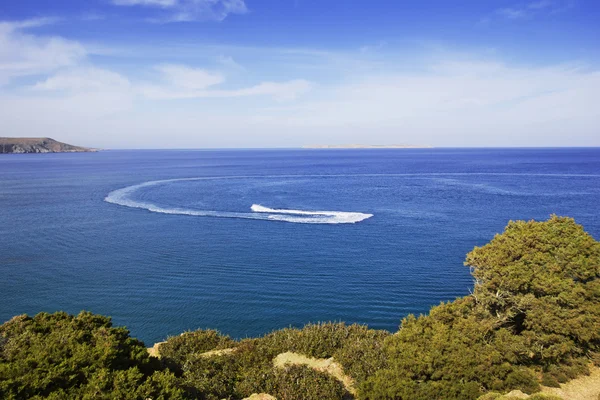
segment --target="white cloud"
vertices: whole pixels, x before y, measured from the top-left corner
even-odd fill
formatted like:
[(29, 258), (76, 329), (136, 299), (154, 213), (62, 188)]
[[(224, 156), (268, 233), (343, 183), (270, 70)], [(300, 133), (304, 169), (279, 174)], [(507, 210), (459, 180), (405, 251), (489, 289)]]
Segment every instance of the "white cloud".
[(0, 32), (4, 32), (4, 33), (13, 31), (39, 27), (55, 23), (60, 20), (58, 18), (50, 17), (42, 17), (40, 18), (36, 18), (18, 21), (0, 21)]
[(293, 80), (285, 82), (264, 82), (249, 88), (227, 91), (218, 91), (211, 94), (215, 97), (238, 97), (262, 95), (269, 95), (279, 101), (289, 101), (294, 100), (303, 94), (309, 91), (313, 86), (311, 83), (305, 80)]
[(173, 22), (186, 22), (202, 20), (212, 20), (221, 21), (231, 14), (244, 14), (249, 12), (244, 0), (113, 0), (113, 5), (124, 6), (147, 6), (164, 9), (160, 16), (151, 20), (164, 23)]
[(32, 89), (38, 91), (65, 91), (72, 92), (107, 91), (128, 90), (131, 86), (129, 80), (121, 75), (112, 71), (91, 67), (63, 71), (35, 84)]
[(212, 87), (225, 82), (224, 76), (220, 74), (186, 66), (169, 64), (155, 67), (162, 75), (162, 83), (145, 83), (140, 86), (139, 90), (141, 94), (151, 99), (167, 100), (172, 99), (215, 98), (259, 96), (271, 96), (279, 101), (288, 101), (296, 98), (310, 89), (310, 83), (304, 80), (295, 80), (284, 82), (263, 82), (253, 86), (239, 89), (216, 89)]
[(496, 13), (506, 18), (511, 19), (519, 19), (527, 17), (529, 14), (526, 9), (512, 8), (504, 8), (496, 10)]
[(289, 131), (306, 132), (304, 142), (314, 135), (316, 142), (345, 143), (351, 142), (428, 144), (450, 146), (502, 145), (506, 146), (557, 145), (600, 145), (597, 129), (600, 119), (596, 106), (600, 101), (600, 71), (570, 66), (556, 66), (544, 68), (514, 68), (501, 63), (477, 62), (447, 62), (436, 63), (416, 73), (402, 73), (371, 76), (348, 84), (337, 85), (320, 91), (313, 100), (257, 113), (256, 121), (271, 127)]
[[(540, 0), (516, 4), (510, 7), (506, 7), (495, 10), (495, 14), (500, 17), (511, 20), (530, 19), (545, 14), (554, 14), (566, 11), (573, 7), (573, 0)], [(486, 17), (485, 20), (489, 21), (490, 17)]]
[(158, 66), (155, 68), (162, 73), (163, 79), (173, 86), (180, 89), (201, 90), (222, 83), (225, 79), (221, 74), (209, 72), (202, 69), (195, 68), (191, 68), (187, 66), (170, 64)]
[(178, 0), (114, 0), (111, 2), (115, 5), (124, 6), (132, 6), (136, 5), (147, 6), (171, 7), (178, 5)]
[(242, 65), (236, 62), (233, 57), (229, 56), (226, 56), (221, 54), (216, 57), (216, 61), (225, 68), (229, 70), (238, 71), (244, 71), (245, 69)]
[(56, 21), (53, 19), (44, 18), (13, 22), (0, 22), (0, 85), (8, 83), (12, 78), (48, 73), (63, 67), (73, 66), (86, 57), (86, 49), (77, 42), (57, 37), (44, 37), (27, 34), (24, 30), (44, 25)]

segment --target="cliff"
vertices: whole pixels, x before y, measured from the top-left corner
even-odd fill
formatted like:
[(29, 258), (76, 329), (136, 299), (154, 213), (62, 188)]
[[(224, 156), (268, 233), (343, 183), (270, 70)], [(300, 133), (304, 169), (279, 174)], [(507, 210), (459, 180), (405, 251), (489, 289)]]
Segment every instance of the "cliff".
[(50, 138), (4, 138), (0, 137), (0, 154), (13, 153), (13, 154), (30, 153), (47, 153), (70, 152), (92, 152), (97, 150), (95, 149), (76, 146), (60, 142)]

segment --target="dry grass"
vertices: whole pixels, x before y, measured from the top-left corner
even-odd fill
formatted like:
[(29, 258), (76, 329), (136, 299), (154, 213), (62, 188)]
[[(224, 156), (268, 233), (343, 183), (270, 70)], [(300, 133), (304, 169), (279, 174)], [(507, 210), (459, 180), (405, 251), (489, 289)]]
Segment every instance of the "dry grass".
[(258, 394), (253, 394), (249, 397), (242, 400), (277, 400), (276, 398), (268, 394), (262, 393)]
[(149, 348), (147, 348), (149, 355), (155, 357), (160, 358), (159, 348), (161, 344), (165, 343), (167, 342), (156, 342), (153, 347)]
[(341, 365), (333, 360), (333, 358), (325, 359), (318, 359), (307, 357), (301, 354), (291, 352), (287, 352), (278, 355), (273, 362), (275, 367), (282, 367), (287, 364), (298, 365), (305, 365), (317, 371), (324, 372), (339, 380), (350, 394), (356, 395), (356, 390), (354, 387), (354, 383), (353, 379), (345, 374)]
[(570, 381), (564, 384), (559, 388), (542, 387), (542, 392), (562, 397), (565, 400), (600, 400), (600, 367), (590, 366), (590, 375), (581, 377)]
[[(203, 353), (200, 354), (201, 357), (206, 357), (219, 356), (223, 355), (230, 354), (236, 349), (234, 348), (226, 348), (228, 349), (214, 350)], [(155, 343), (153, 347), (149, 348), (147, 348), (147, 350), (150, 356), (154, 356), (155, 357), (160, 358), (160, 354), (159, 349), (160, 345), (167, 342), (157, 342), (159, 343)]]
[(200, 354), (201, 357), (207, 357), (205, 358), (216, 356), (220, 356), (230, 354), (236, 350), (235, 348), (226, 348), (228, 349), (214, 350), (203, 353)]

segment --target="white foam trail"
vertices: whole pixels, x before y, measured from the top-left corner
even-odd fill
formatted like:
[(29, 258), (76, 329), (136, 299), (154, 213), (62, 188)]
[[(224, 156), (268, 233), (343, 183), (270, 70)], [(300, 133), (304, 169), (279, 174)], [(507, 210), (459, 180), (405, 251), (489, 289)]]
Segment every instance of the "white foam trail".
[[(251, 205), (252, 213), (235, 212), (204, 210), (197, 210), (181, 208), (167, 208), (161, 207), (152, 203), (134, 200), (131, 197), (135, 192), (142, 188), (173, 182), (184, 181), (218, 179), (220, 178), (188, 178), (170, 180), (152, 181), (127, 187), (110, 192), (104, 200), (109, 203), (127, 207), (144, 209), (153, 212), (165, 214), (231, 218), (253, 219), (288, 222), (294, 223), (325, 224), (341, 224), (356, 223), (372, 217), (372, 214), (353, 212), (331, 211), (313, 211), (278, 209), (272, 209), (256, 204)], [(225, 177), (222, 179), (230, 179), (236, 177)]]
[[(258, 213), (278, 214), (304, 216), (310, 216), (312, 221), (322, 221), (318, 223), (326, 223), (327, 220), (334, 219), (340, 223), (353, 223), (358, 222), (371, 217), (374, 215), (354, 212), (328, 211), (311, 211), (288, 209), (274, 209), (265, 207), (257, 204), (252, 204), (251, 210)], [(277, 220), (284, 220), (294, 222), (298, 222), (301, 220), (306, 220), (305, 217), (300, 218), (296, 217), (289, 217), (278, 215), (271, 215), (268, 219)]]

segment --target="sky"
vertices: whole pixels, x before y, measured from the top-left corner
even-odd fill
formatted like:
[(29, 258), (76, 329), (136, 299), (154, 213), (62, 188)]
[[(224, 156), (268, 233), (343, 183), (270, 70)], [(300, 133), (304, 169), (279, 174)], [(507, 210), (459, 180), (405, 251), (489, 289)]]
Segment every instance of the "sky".
[(201, 148), (292, 147), (320, 144), (407, 144), (445, 147), (600, 146), (600, 1), (594, 0), (204, 0), (19, 0), (0, 3), (0, 136), (49, 137), (72, 144), (102, 148)]

